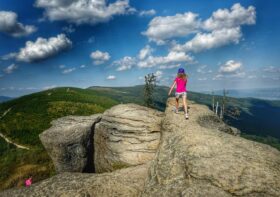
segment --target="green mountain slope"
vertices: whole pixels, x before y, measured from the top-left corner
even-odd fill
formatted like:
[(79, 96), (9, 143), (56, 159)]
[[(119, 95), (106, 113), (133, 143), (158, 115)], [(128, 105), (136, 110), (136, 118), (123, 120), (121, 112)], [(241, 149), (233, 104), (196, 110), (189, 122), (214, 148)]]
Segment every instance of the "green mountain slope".
[(98, 95), (98, 92), (91, 90), (87, 90), (76, 88), (58, 88), (54, 89), (28, 95), (0, 104), (0, 112), (1, 116), (6, 113), (0, 120), (0, 132), (14, 142), (30, 147), (30, 150), (19, 149), (7, 143), (0, 137), (0, 189), (22, 184), (24, 179), (29, 175), (34, 175), (34, 182), (48, 177), (55, 173), (50, 159), (41, 144), (38, 136), (41, 132), (50, 127), (50, 122), (55, 119), (68, 115), (88, 115), (96, 113), (100, 113), (114, 105), (118, 104), (118, 102), (108, 97)]

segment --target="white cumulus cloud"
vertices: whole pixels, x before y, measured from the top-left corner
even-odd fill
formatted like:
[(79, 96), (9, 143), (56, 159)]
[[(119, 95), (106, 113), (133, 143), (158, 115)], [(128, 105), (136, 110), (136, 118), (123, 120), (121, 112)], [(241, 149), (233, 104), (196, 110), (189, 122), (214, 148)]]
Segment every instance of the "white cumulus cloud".
[(232, 43), (236, 43), (235, 44), (239, 43), (241, 36), (242, 38), (242, 34), (240, 28), (241, 27), (235, 27), (235, 28), (215, 30), (209, 33), (197, 33), (193, 39), (189, 41), (182, 45), (178, 44), (173, 47), (173, 50), (191, 52), (189, 51), (195, 52), (199, 52), (201, 51), (219, 47)]
[(110, 80), (115, 80), (116, 78), (117, 77), (113, 75), (110, 75), (105, 79)]
[(170, 65), (163, 65), (159, 66), (159, 69), (171, 69), (179, 67), (181, 64), (172, 64)]
[(220, 67), (219, 72), (226, 74), (236, 73), (237, 72), (241, 69), (242, 64), (243, 63), (232, 60), (227, 61), (224, 65), (223, 65)]
[(129, 0), (117, 0), (113, 3), (109, 3), (105, 0), (36, 0), (35, 6), (46, 9), (44, 13), (45, 17), (52, 21), (64, 20), (72, 23), (79, 24), (96, 24), (109, 21), (113, 16), (118, 15), (128, 14), (135, 11), (135, 9), (131, 8), (129, 4)]
[(5, 73), (10, 74), (14, 72), (14, 70), (15, 70), (19, 67), (15, 64), (12, 64), (10, 65), (3, 70)]
[(143, 10), (139, 12), (139, 16), (152, 16), (156, 14), (156, 11), (153, 9), (149, 10)]
[(59, 65), (60, 70), (61, 69), (63, 69), (67, 66), (63, 65)]
[(104, 62), (109, 60), (110, 58), (110, 54), (107, 52), (103, 52), (98, 50), (96, 51), (91, 53), (90, 57), (93, 59), (93, 63), (96, 65), (99, 65), (104, 63)]
[(35, 26), (31, 25), (24, 25), (21, 23), (17, 21), (17, 14), (11, 11), (0, 11), (0, 32), (10, 35), (14, 37), (19, 37), (26, 36), (33, 33), (33, 32), (37, 31), (37, 28)]
[(185, 62), (192, 63), (193, 63), (193, 57), (185, 53), (186, 52), (171, 51), (165, 56), (156, 56), (152, 55), (152, 53), (153, 49), (148, 45), (147, 45), (142, 49), (141, 49), (137, 57), (126, 56), (119, 60), (114, 61), (112, 65), (117, 66), (117, 71), (122, 71), (131, 69), (133, 66), (137, 66), (139, 68), (145, 68), (158, 67), (158, 69), (171, 69), (180, 66), (180, 64)]
[(208, 79), (205, 77), (201, 77), (203, 78), (198, 78), (199, 81), (206, 81)]
[(29, 62), (33, 62), (42, 60), (53, 56), (67, 49), (71, 48), (72, 44), (72, 43), (64, 34), (60, 34), (56, 36), (58, 37), (52, 37), (48, 39), (43, 38), (39, 37), (35, 42), (29, 41), (27, 41), (25, 47), (20, 49), (19, 53), (17, 53), (16, 58), (18, 61)]
[(263, 70), (264, 71), (270, 73), (278, 73), (279, 75), (280, 71), (280, 67), (270, 66), (266, 66), (268, 67), (264, 67)]
[(73, 33), (77, 30), (72, 26), (74, 25), (68, 25), (70, 26), (65, 26), (62, 28), (62, 32), (63, 31), (69, 34)]
[(202, 74), (211, 73), (212, 73), (212, 70), (211, 69), (207, 70), (206, 67), (207, 69), (207, 65), (203, 65), (197, 68), (197, 72)]
[[(172, 50), (191, 52), (198, 52), (224, 46), (230, 44), (236, 44), (240, 42), (242, 36), (241, 25), (252, 25), (256, 23), (256, 12), (254, 6), (249, 6), (246, 8), (237, 3), (229, 9), (219, 9), (213, 12), (211, 16), (204, 21), (196, 14), (191, 12), (187, 12), (183, 14), (178, 13), (172, 16), (156, 17), (151, 20), (146, 31), (141, 33), (149, 38), (149, 41), (153, 41), (160, 45), (161, 44), (172, 43)], [(173, 39), (180, 37), (189, 37), (191, 33), (195, 33), (194, 37), (182, 44)], [(167, 41), (173, 41), (171, 42), (165, 42)]]
[(18, 53), (13, 52), (2, 56), (0, 59), (3, 60), (7, 60), (11, 59), (16, 58), (17, 54)]
[(64, 69), (62, 72), (62, 74), (68, 74), (76, 70), (76, 68), (67, 68), (69, 69)]
[(115, 70), (119, 71), (122, 71), (131, 69), (135, 64), (136, 66), (136, 59), (134, 57), (126, 56), (122, 58), (122, 59), (114, 61), (113, 64), (114, 65), (119, 67)]
[(243, 70), (242, 63), (237, 61), (232, 60), (228, 60), (226, 63), (220, 66), (219, 71), (217, 75), (213, 77), (213, 80), (219, 80), (229, 78), (244, 78), (246, 74)]
[(138, 62), (138, 67), (143, 68), (147, 68), (157, 66), (162, 66), (168, 64), (174, 64), (182, 62), (192, 62), (193, 60), (193, 58), (185, 53), (186, 52), (181, 52), (171, 51), (166, 55), (168, 56), (153, 56), (151, 55), (149, 56), (145, 59)]
[(190, 12), (187, 12), (183, 14), (177, 14), (173, 16), (163, 16), (165, 17), (159, 16), (154, 18), (150, 21), (148, 29), (144, 32), (142, 32), (142, 34), (148, 37), (150, 41), (154, 41), (158, 44), (164, 44), (166, 40), (171, 38), (178, 37), (183, 37), (188, 35), (188, 34), (196, 32), (198, 30), (200, 22), (197, 18), (198, 15), (194, 13)]
[(237, 27), (241, 25), (250, 25), (255, 24), (256, 20), (256, 12), (254, 7), (250, 5), (247, 9), (243, 7), (238, 3), (237, 3), (232, 6), (230, 10), (226, 9), (218, 9), (217, 11), (213, 12), (212, 16), (204, 22), (203, 27), (208, 30), (213, 30), (217, 29), (230, 28)]
[(153, 74), (155, 75), (157, 80), (160, 80), (162, 78), (163, 74), (163, 72), (158, 70), (159, 71), (157, 71)]
[(151, 55), (151, 54), (153, 50), (149, 45), (147, 45), (142, 49), (141, 49), (138, 56), (140, 60), (142, 60), (146, 58), (147, 56)]

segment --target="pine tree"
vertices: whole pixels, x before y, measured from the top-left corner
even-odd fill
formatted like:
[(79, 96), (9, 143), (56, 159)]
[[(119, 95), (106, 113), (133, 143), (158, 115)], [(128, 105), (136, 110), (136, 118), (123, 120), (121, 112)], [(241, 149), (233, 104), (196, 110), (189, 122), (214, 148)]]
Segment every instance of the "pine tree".
[(144, 96), (144, 101), (146, 106), (148, 107), (152, 107), (154, 106), (153, 95), (156, 85), (156, 75), (155, 77), (154, 73), (151, 73), (145, 76)]

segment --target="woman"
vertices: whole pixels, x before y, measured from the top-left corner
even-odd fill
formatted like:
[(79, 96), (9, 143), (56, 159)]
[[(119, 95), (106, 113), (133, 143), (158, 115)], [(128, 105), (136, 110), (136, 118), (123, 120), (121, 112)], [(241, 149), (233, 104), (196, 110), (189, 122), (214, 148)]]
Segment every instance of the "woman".
[(182, 96), (184, 109), (185, 113), (185, 118), (187, 119), (189, 118), (187, 110), (187, 91), (186, 87), (187, 83), (187, 76), (183, 68), (179, 68), (178, 71), (177, 76), (174, 81), (174, 82), (171, 87), (169, 92), (168, 95), (170, 95), (172, 91), (176, 84), (176, 90), (175, 94), (176, 100), (176, 108), (175, 113), (178, 113), (179, 101), (179, 97)]

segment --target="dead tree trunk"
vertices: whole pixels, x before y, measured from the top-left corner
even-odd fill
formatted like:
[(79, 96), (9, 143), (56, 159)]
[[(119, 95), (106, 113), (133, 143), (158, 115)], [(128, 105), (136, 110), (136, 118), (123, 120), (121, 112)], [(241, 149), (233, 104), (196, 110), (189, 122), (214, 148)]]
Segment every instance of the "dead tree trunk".
[(223, 107), (220, 107), (220, 119), (223, 119), (223, 113), (224, 115)]
[(214, 113), (215, 109), (215, 100), (214, 91), (212, 91), (212, 110)]
[(218, 110), (219, 104), (218, 100), (216, 106), (215, 114), (218, 115)]
[(223, 91), (223, 95), (221, 109), (220, 117), (222, 120), (226, 111), (227, 98), (228, 90), (227, 92), (224, 88)]

